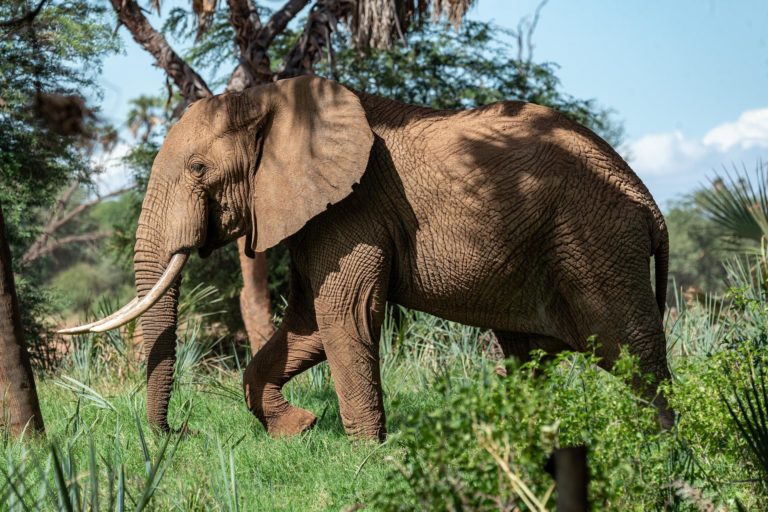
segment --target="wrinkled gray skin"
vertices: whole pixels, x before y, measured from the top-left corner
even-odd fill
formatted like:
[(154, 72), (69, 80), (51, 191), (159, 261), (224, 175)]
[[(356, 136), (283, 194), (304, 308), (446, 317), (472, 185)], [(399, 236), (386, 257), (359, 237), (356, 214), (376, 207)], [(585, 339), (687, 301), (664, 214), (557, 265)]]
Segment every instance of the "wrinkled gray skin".
[[(386, 301), (496, 331), (505, 354), (526, 358), (532, 348), (585, 350), (590, 335), (597, 335), (604, 366), (611, 367), (623, 344), (639, 358), (641, 369), (655, 376), (651, 386), (637, 385), (657, 403), (663, 426), (671, 425), (672, 416), (655, 386), (669, 376), (662, 323), (667, 271), (667, 233), (662, 216), (645, 186), (612, 148), (592, 132), (548, 108), (517, 102), (503, 102), (464, 112), (437, 111), (352, 92), (329, 80), (303, 77), (195, 102), (169, 133), (155, 161), (137, 232), (135, 267), (138, 295), (146, 294), (174, 253), (198, 250), (203, 255), (245, 234), (252, 249), (260, 252), (283, 241), (292, 253), (291, 291), (283, 324), (245, 369), (244, 388), (248, 406), (273, 436), (297, 434), (314, 424), (314, 414), (290, 405), (280, 393), (286, 381), (327, 358), (336, 388), (344, 427), (351, 436), (380, 438), (386, 434), (377, 344)], [(166, 430), (175, 355), (177, 285), (140, 320), (148, 352), (148, 414), (151, 424)], [(656, 255), (656, 295), (651, 284), (650, 257)]]

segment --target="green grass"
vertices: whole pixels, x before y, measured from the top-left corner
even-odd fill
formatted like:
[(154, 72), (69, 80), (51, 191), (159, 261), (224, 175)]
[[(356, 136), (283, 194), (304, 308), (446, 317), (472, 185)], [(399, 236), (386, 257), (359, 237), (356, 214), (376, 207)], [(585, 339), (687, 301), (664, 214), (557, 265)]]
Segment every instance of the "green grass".
[[(186, 423), (192, 432), (186, 436), (154, 434), (146, 424), (143, 368), (133, 363), (124, 339), (114, 333), (101, 337), (77, 338), (63, 368), (55, 375), (42, 375), (37, 381), (48, 439), (6, 440), (7, 464), (0, 508), (21, 507), (15, 487), (25, 487), (24, 500), (31, 509), (69, 509), (59, 489), (70, 488), (74, 511), (95, 509), (90, 500), (94, 486), (91, 476), (97, 474), (101, 509), (106, 508), (110, 486), (117, 492), (120, 468), (125, 472), (125, 509), (135, 509), (144, 493), (149, 472), (142, 437), (152, 465), (166, 442), (164, 474), (150, 502), (156, 510), (336, 510), (370, 500), (375, 491), (387, 485), (392, 466), (387, 457), (401, 458), (403, 450), (394, 443), (350, 442), (344, 433), (326, 362), (293, 380), (285, 389), (285, 396), (296, 405), (314, 411), (320, 419), (314, 429), (304, 435), (289, 439), (272, 440), (244, 404), (239, 363), (231, 358), (210, 360), (210, 341), (201, 341), (198, 325), (190, 324), (180, 350), (176, 384), (170, 407), (170, 424), (176, 428)], [(385, 327), (387, 341), (382, 348), (388, 430), (396, 433), (415, 411), (436, 406), (441, 395), (429, 386), (449, 359), (459, 375), (468, 375), (469, 367), (481, 362), (483, 355), (466, 347), (476, 330), (451, 325), (436, 318), (412, 323), (407, 332), (395, 333), (390, 322)], [(77, 465), (70, 479), (59, 486), (55, 472), (45, 466), (52, 461), (49, 443), (64, 451), (65, 466), (72, 461)], [(399, 343), (408, 336), (409, 357), (393, 362), (391, 342)], [(71, 489), (78, 486), (81, 507)]]
[[(382, 334), (382, 368), (389, 439), (385, 444), (349, 441), (344, 434), (328, 369), (324, 364), (294, 379), (284, 391), (290, 402), (315, 412), (320, 418), (314, 430), (292, 439), (271, 440), (245, 406), (240, 385), (242, 363), (231, 357), (214, 357), (199, 325), (187, 318), (177, 369), (178, 380), (171, 404), (171, 425), (189, 425), (189, 435), (155, 435), (145, 421), (144, 371), (121, 335), (76, 338), (62, 369), (37, 381), (48, 434), (46, 439), (5, 440), (6, 462), (0, 465), (0, 510), (140, 510), (146, 505), (148, 510), (340, 510), (364, 503), (368, 510), (493, 510), (524, 505), (518, 478), (530, 494), (552, 509), (552, 478), (542, 469), (547, 455), (554, 447), (585, 443), (590, 449), (590, 497), (599, 510), (699, 510), (709, 502), (728, 510), (765, 508), (768, 495), (759, 465), (730, 415), (725, 400), (736, 410), (736, 396), (748, 388), (751, 363), (765, 357), (749, 340), (739, 341), (738, 333), (758, 333), (768, 317), (768, 309), (751, 302), (751, 315), (743, 315), (744, 299), (726, 317), (694, 307), (669, 325), (675, 380), (670, 386), (670, 402), (682, 416), (675, 430), (659, 432), (653, 408), (629, 389), (638, 362), (623, 356), (612, 376), (596, 368), (594, 355), (564, 355), (553, 364), (511, 365), (507, 379), (498, 378), (485, 354), (488, 337), (484, 332), (409, 311), (398, 329), (388, 319)], [(727, 323), (726, 343), (716, 344), (711, 329)]]
[[(396, 449), (386, 446), (380, 449), (373, 443), (350, 443), (343, 434), (335, 399), (329, 386), (313, 387), (306, 376), (291, 385), (288, 393), (296, 404), (323, 414), (315, 429), (303, 436), (284, 440), (271, 440), (245, 406), (242, 397), (223, 396), (222, 389), (240, 390), (240, 376), (235, 372), (226, 372), (217, 377), (215, 386), (181, 385), (174, 394), (171, 407), (171, 423), (179, 427), (186, 418), (193, 433), (181, 439), (173, 435), (170, 444), (177, 447), (154, 498), (154, 506), (159, 510), (201, 508), (237, 509), (230, 504), (236, 488), (241, 510), (338, 510), (344, 506), (369, 499), (373, 491), (385, 482), (387, 466), (383, 457), (396, 453)], [(40, 381), (40, 394), (49, 438), (62, 445), (71, 440), (74, 458), (86, 462), (89, 455), (89, 440), (94, 439), (97, 460), (112, 460), (118, 445), (129, 489), (140, 489), (147, 474), (135, 417), (137, 411), (150, 453), (154, 458), (167, 437), (152, 434), (144, 421), (145, 401), (140, 379), (136, 375), (119, 383), (114, 377), (105, 375), (90, 384), (115, 410), (87, 399), (78, 399), (75, 393), (58, 387), (51, 378)], [(428, 394), (401, 395), (410, 398), (410, 407), (419, 407)], [(389, 423), (396, 430), (400, 418), (396, 414)], [(20, 445), (11, 445), (8, 450), (16, 456)], [(127, 500), (131, 503), (139, 499), (134, 495)], [(103, 467), (101, 478), (107, 478)]]

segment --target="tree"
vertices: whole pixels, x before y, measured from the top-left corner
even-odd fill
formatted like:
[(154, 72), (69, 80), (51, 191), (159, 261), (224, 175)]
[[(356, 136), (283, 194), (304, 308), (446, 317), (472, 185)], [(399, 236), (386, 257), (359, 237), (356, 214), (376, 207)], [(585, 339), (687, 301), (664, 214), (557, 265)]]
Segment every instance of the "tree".
[[(78, 92), (81, 87), (93, 85), (92, 79), (82, 71), (81, 64), (90, 65), (94, 71), (98, 69), (99, 57), (110, 48), (111, 36), (105, 26), (98, 23), (98, 11), (82, 0), (62, 1), (42, 0), (32, 8), (24, 1), (3, 2), (0, 7), (0, 43), (0, 191), (0, 293), (0, 391), (3, 403), (2, 417), (5, 428), (15, 435), (28, 427), (41, 432), (43, 427), (27, 343), (39, 348), (41, 339), (47, 339), (35, 314), (44, 303), (34, 286), (19, 286), (14, 271), (19, 271), (23, 253), (40, 233), (39, 214), (52, 206), (57, 192), (70, 180), (86, 180), (90, 169), (83, 157), (83, 151), (95, 126), (94, 117)], [(30, 270), (21, 283), (35, 282), (35, 273)]]
[(697, 201), (705, 213), (720, 230), (719, 234), (730, 248), (743, 249), (745, 245), (754, 247), (768, 237), (768, 164), (759, 161), (751, 174), (744, 165), (743, 169), (734, 168), (733, 174), (727, 171), (714, 177), (710, 186), (699, 191), (697, 195)]
[(532, 44), (522, 42), (531, 38), (535, 23), (526, 24), (525, 18), (516, 30), (506, 30), (491, 23), (466, 20), (456, 31), (440, 25), (424, 25), (410, 32), (407, 45), (398, 45), (385, 49), (370, 48), (363, 52), (352, 48), (344, 48), (336, 53), (333, 65), (324, 61), (318, 67), (318, 73), (335, 79), (355, 89), (405, 102), (443, 109), (470, 108), (504, 100), (526, 101), (553, 108), (591, 128), (614, 146), (620, 146), (623, 136), (623, 126), (613, 118), (612, 110), (599, 107), (594, 100), (578, 99), (562, 91), (556, 74), (558, 67), (555, 63), (538, 63), (534, 61)]
[(5, 224), (0, 204), (0, 394), (3, 414), (0, 420), (0, 424), (13, 435), (20, 435), (29, 425), (33, 431), (44, 431), (44, 425), (29, 357), (26, 347), (13, 274), (10, 250), (5, 233)]
[(700, 296), (704, 293), (720, 293), (724, 290), (726, 274), (722, 259), (726, 253), (720, 240), (718, 227), (708, 216), (699, 203), (701, 199), (701, 192), (696, 192), (670, 203), (665, 213), (665, 218), (670, 236), (670, 266), (669, 273), (675, 285), (669, 288), (668, 303), (675, 304), (675, 294), (681, 290), (688, 296)]
[[(325, 50), (332, 54), (331, 36), (340, 21), (346, 22), (351, 34), (351, 43), (358, 48), (386, 48), (412, 26), (421, 23), (431, 9), (438, 17), (444, 13), (457, 24), (474, 0), (400, 0), (389, 2), (374, 0), (288, 0), (263, 23), (259, 8), (250, 0), (227, 0), (228, 14), (225, 32), (232, 31), (236, 48), (237, 64), (226, 81), (225, 91), (238, 91), (250, 86), (272, 82), (277, 79), (311, 73)], [(163, 35), (151, 26), (136, 0), (110, 0), (122, 25), (128, 29), (135, 41), (153, 56), (157, 65), (164, 70), (187, 103), (213, 95), (207, 83), (198, 72), (171, 47)], [(258, 254), (251, 258), (246, 256), (244, 237), (238, 241), (240, 263), (243, 279), (243, 289), (240, 297), (241, 313), (248, 335), (252, 351), (257, 351), (272, 333), (266, 254)], [(217, 23), (217, 1), (191, 2), (196, 19), (195, 38), (199, 42), (212, 27), (221, 31), (222, 23)], [(289, 22), (310, 5), (303, 30), (287, 51), (280, 66), (273, 66), (274, 45), (288, 30)], [(154, 0), (151, 5), (159, 12), (160, 1)]]
[(138, 137), (142, 144), (147, 144), (151, 136), (156, 127), (165, 123), (166, 121), (163, 108), (163, 103), (161, 99), (157, 97), (143, 96), (130, 100), (132, 107), (128, 114), (127, 124), (134, 138)]

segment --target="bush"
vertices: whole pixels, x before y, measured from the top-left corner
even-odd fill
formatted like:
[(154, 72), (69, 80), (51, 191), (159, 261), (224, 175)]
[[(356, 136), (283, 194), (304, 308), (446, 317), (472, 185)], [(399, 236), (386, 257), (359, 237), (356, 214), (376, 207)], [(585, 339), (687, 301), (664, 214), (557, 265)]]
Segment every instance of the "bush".
[(518, 477), (545, 506), (553, 488), (552, 478), (544, 471), (545, 461), (554, 447), (585, 444), (589, 447), (591, 479), (590, 498), (603, 509), (626, 510), (636, 508), (646, 510), (663, 504), (667, 498), (667, 484), (672, 478), (664, 463), (674, 437), (658, 430), (655, 409), (635, 396), (627, 385), (636, 373), (636, 361), (625, 355), (617, 365), (614, 378), (596, 367), (597, 359), (591, 355), (563, 354), (551, 363), (534, 362), (521, 366), (507, 362), (508, 378), (500, 378), (488, 368), (476, 381), (457, 387), (448, 377), (439, 383), (446, 400), (436, 409), (416, 413), (402, 433), (401, 441), (407, 456), (392, 478), (399, 484), (381, 491), (375, 504), (386, 510), (509, 510), (525, 506), (525, 490), (515, 482)]
[(587, 354), (563, 354), (547, 364), (538, 360), (522, 366), (507, 361), (508, 378), (499, 378), (488, 368), (473, 381), (443, 376), (437, 385), (443, 397), (438, 406), (412, 414), (405, 427), (391, 442), (398, 443), (406, 451), (403, 460), (394, 460), (389, 484), (376, 495), (373, 506), (385, 510), (516, 510), (539, 510), (554, 507), (553, 480), (543, 467), (554, 447), (587, 445), (590, 474), (589, 500), (598, 510), (695, 510), (713, 502), (736, 510), (737, 501), (764, 510), (768, 494), (745, 441), (740, 437), (720, 390), (743, 392), (750, 379), (742, 364), (749, 350), (742, 347), (708, 356), (689, 357), (676, 361), (676, 381), (666, 387), (671, 404), (680, 414), (679, 424), (670, 432), (659, 431), (655, 408), (634, 394), (629, 384), (637, 373), (637, 360), (624, 353), (611, 374), (597, 368), (597, 357)]

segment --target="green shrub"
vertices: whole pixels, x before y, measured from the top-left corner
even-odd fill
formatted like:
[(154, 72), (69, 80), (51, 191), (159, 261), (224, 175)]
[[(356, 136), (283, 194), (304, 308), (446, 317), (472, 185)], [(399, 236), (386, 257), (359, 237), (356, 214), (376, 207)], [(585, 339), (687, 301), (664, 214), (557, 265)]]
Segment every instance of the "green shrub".
[(665, 386), (671, 403), (680, 415), (678, 426), (666, 433), (659, 430), (655, 408), (633, 393), (629, 384), (637, 373), (637, 360), (624, 353), (611, 374), (597, 368), (597, 360), (593, 355), (563, 354), (550, 364), (537, 361), (521, 366), (507, 362), (508, 378), (499, 378), (488, 368), (473, 381), (455, 377), (462, 372), (451, 372), (436, 384), (443, 398), (435, 407), (416, 411), (393, 441), (406, 451), (402, 460), (393, 460), (390, 481), (375, 497), (373, 508), (385, 510), (524, 510), (540, 510), (532, 497), (549, 510), (554, 506), (553, 479), (543, 468), (548, 456), (555, 447), (585, 445), (589, 449), (590, 500), (596, 510), (696, 510), (710, 503), (736, 510), (737, 499), (751, 509), (765, 509), (767, 495), (745, 441), (740, 438), (720, 390), (742, 390), (749, 384), (748, 372), (742, 371), (747, 348), (676, 360), (676, 381)]
[(557, 446), (588, 445), (591, 476), (590, 495), (592, 502), (601, 504), (601, 509), (644, 510), (663, 504), (671, 477), (664, 461), (675, 439), (671, 434), (658, 432), (655, 409), (634, 395), (627, 384), (636, 373), (636, 361), (625, 355), (616, 366), (616, 379), (596, 367), (596, 357), (589, 355), (563, 354), (551, 363), (534, 362), (520, 367), (508, 362), (508, 378), (500, 378), (488, 368), (473, 382), (456, 385), (448, 378), (439, 381), (445, 400), (437, 409), (417, 412), (409, 421), (400, 440), (406, 451), (405, 461), (397, 464), (396, 484), (385, 489), (376, 497), (376, 505), (386, 510), (499, 510), (525, 506), (524, 491), (512, 481), (519, 478), (541, 502), (551, 495), (553, 482), (543, 468), (548, 455)]

